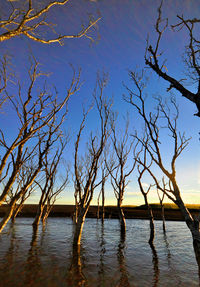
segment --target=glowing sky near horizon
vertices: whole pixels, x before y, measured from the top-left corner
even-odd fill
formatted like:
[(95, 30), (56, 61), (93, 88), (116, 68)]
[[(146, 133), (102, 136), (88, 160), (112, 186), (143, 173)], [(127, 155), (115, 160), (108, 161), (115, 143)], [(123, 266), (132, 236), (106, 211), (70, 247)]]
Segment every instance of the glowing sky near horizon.
[[(65, 157), (72, 160), (74, 137), (77, 132), (81, 118), (82, 103), (90, 103), (92, 93), (94, 88), (97, 71), (104, 71), (109, 73), (109, 82), (105, 93), (114, 97), (114, 108), (120, 112), (120, 117), (128, 111), (130, 115), (130, 121), (133, 131), (139, 123), (132, 112), (132, 108), (123, 101), (122, 96), (126, 91), (123, 86), (123, 82), (131, 86), (128, 75), (128, 69), (144, 68), (144, 56), (147, 34), (152, 42), (155, 40), (154, 26), (160, 1), (150, 0), (122, 0), (76, 1), (72, 0), (62, 8), (52, 10), (51, 15), (52, 22), (56, 22), (59, 32), (66, 31), (70, 33), (77, 31), (83, 19), (85, 24), (89, 13), (95, 15), (102, 14), (98, 26), (98, 33), (100, 37), (96, 43), (90, 44), (88, 39), (66, 40), (63, 46), (57, 44), (45, 45), (31, 41), (23, 37), (16, 38), (0, 44), (0, 55), (7, 53), (11, 56), (13, 67), (19, 79), (23, 81), (28, 67), (28, 59), (31, 52), (41, 64), (41, 70), (51, 73), (47, 83), (55, 85), (61, 98), (70, 82), (72, 73), (68, 63), (72, 63), (76, 70), (81, 66), (82, 72), (81, 78), (84, 83), (78, 94), (70, 99), (67, 124), (70, 128), (72, 136), (71, 142), (65, 153)], [(180, 129), (185, 131), (188, 136), (192, 136), (190, 144), (177, 163), (177, 180), (181, 188), (184, 200), (188, 203), (200, 203), (200, 146), (199, 135), (200, 119), (193, 116), (196, 111), (195, 106), (190, 103), (179, 95), (175, 93), (180, 109), (180, 116), (179, 123)], [(170, 74), (182, 76), (183, 66), (181, 62), (185, 44), (187, 39), (185, 32), (175, 33), (169, 29), (164, 36), (161, 45), (165, 56), (168, 60), (166, 64)], [(188, 17), (200, 17), (200, 2), (193, 0), (165, 0), (163, 6), (164, 16), (169, 18), (169, 24), (176, 23), (176, 14), (183, 14)], [(134, 174), (125, 194), (124, 204), (143, 204), (143, 199), (137, 184), (136, 177)], [(14, 120), (13, 110), (6, 106), (1, 116), (0, 126), (7, 129), (7, 138), (11, 138), (17, 127)], [(153, 74), (148, 89), (149, 97), (158, 93), (164, 97), (170, 96), (166, 93), (167, 84)], [(71, 182), (67, 191), (60, 196), (58, 203), (73, 203), (73, 183)], [(115, 204), (116, 201), (111, 186), (107, 183), (107, 191), (106, 204)], [(95, 115), (91, 114), (87, 121), (88, 129), (95, 124)], [(158, 201), (156, 193), (152, 193), (150, 198), (153, 203)], [(28, 200), (35, 203), (38, 199), (37, 193)], [(166, 153), (168, 153), (168, 145), (165, 141)], [(95, 40), (98, 37), (94, 33)], [(151, 108), (151, 101), (148, 106)]]

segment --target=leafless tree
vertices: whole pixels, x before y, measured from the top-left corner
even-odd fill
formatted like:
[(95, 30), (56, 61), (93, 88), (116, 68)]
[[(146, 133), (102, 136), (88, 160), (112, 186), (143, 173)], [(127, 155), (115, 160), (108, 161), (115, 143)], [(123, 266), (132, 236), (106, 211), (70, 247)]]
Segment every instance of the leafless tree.
[[(30, 84), (25, 92), (19, 82), (18, 87), (18, 98), (13, 98), (7, 94), (9, 100), (13, 106), (17, 116), (16, 121), (20, 123), (19, 129), (15, 137), (11, 143), (5, 138), (5, 133), (1, 128), (0, 133), (0, 147), (3, 149), (0, 164), (0, 183), (6, 183), (2, 190), (0, 197), (0, 205), (4, 202), (13, 185), (26, 157), (27, 149), (27, 143), (34, 139), (38, 136), (36, 134), (41, 131), (41, 136), (44, 129), (47, 128), (59, 113), (63, 121), (67, 113), (67, 109), (63, 109), (70, 97), (72, 95), (79, 89), (79, 84), (80, 72), (77, 77), (74, 72), (73, 79), (62, 101), (58, 102), (56, 94), (55, 96), (44, 86), (43, 90), (40, 90), (36, 97), (35, 88), (37, 78), (43, 75), (38, 69), (38, 63), (34, 61), (29, 71)], [(63, 108), (62, 115), (60, 112)]]
[[(143, 159), (139, 158), (137, 158), (137, 162), (141, 164), (138, 167), (138, 171), (139, 175), (138, 178), (138, 182), (140, 189), (141, 192), (144, 198), (145, 204), (146, 207), (148, 211), (148, 215), (150, 224), (150, 231), (149, 244), (153, 244), (154, 239), (155, 235), (154, 217), (151, 205), (149, 204), (148, 197), (149, 192), (151, 189), (152, 185), (149, 185), (149, 186), (146, 191), (142, 183), (142, 178), (147, 168), (146, 167), (149, 169), (152, 163), (151, 161), (149, 165), (147, 164), (146, 151), (145, 149)], [(142, 168), (140, 171), (140, 166), (142, 166)]]
[[(197, 262), (200, 263), (200, 237), (199, 222), (200, 218), (192, 215), (187, 208), (182, 198), (180, 189), (176, 179), (176, 161), (183, 151), (187, 146), (190, 139), (185, 137), (184, 133), (182, 134), (178, 131), (177, 122), (179, 113), (178, 108), (174, 100), (172, 98), (170, 108), (165, 102), (165, 106), (159, 98), (158, 100), (157, 108), (154, 113), (150, 112), (148, 114), (143, 94), (145, 85), (142, 81), (142, 76), (139, 77), (136, 72), (130, 72), (131, 79), (135, 85), (135, 90), (131, 90), (127, 88), (129, 92), (129, 96), (125, 98), (137, 111), (145, 123), (145, 140), (136, 135), (136, 137), (146, 151), (153, 162), (162, 172), (168, 180), (168, 187), (163, 188), (154, 173), (152, 168), (148, 168), (148, 166), (143, 165), (152, 177), (158, 189), (164, 193), (171, 200), (178, 206), (192, 235)], [(171, 157), (171, 164), (169, 168), (163, 161), (163, 155), (161, 151), (161, 137), (160, 132), (164, 123), (164, 122), (173, 144), (173, 149)]]
[(104, 223), (105, 213), (105, 184), (107, 179), (109, 175), (109, 173), (106, 167), (105, 160), (103, 160), (103, 163), (101, 165), (101, 187), (97, 200), (98, 208), (97, 213), (97, 217), (99, 220), (100, 214), (100, 197), (101, 199), (101, 217), (102, 223)]
[(43, 1), (44, 3), (42, 7), (37, 1), (31, 0), (27, 1), (8, 1), (6, 6), (4, 2), (4, 9), (6, 12), (3, 18), (0, 19), (0, 42), (22, 35), (34, 41), (45, 44), (58, 43), (61, 45), (63, 44), (63, 40), (67, 39), (71, 39), (85, 37), (90, 38), (88, 39), (93, 40), (92, 36), (88, 34), (96, 25), (100, 18), (94, 19), (90, 19), (88, 24), (82, 27), (78, 33), (74, 34), (58, 34), (55, 29), (56, 24), (51, 22), (49, 19), (49, 15), (52, 9), (56, 7), (67, 5), (70, 0), (56, 1)]
[(38, 206), (37, 211), (33, 225), (34, 228), (38, 228), (41, 218), (43, 219), (44, 224), (56, 200), (56, 198), (66, 186), (68, 180), (68, 176), (66, 172), (65, 178), (61, 185), (59, 186), (60, 185), (55, 186), (55, 181), (58, 176), (58, 171), (59, 165), (61, 161), (63, 152), (65, 147), (67, 143), (67, 141), (64, 142), (62, 138), (61, 139), (62, 134), (57, 134), (59, 135), (55, 138), (58, 140), (60, 139), (60, 144), (56, 151), (54, 155), (52, 157), (52, 152), (46, 153), (44, 157), (43, 164), (43, 171), (41, 175), (41, 177), (42, 175), (44, 180), (40, 182), (36, 180), (37, 185), (38, 185), (41, 192), (41, 195)]
[[(165, 216), (165, 209), (164, 204), (163, 202), (165, 197), (165, 193), (163, 192), (160, 193), (159, 189), (157, 187), (157, 192), (160, 204), (161, 209), (161, 213), (163, 225), (163, 230), (164, 234), (166, 231)], [(164, 179), (164, 178), (162, 179), (163, 183), (163, 188), (165, 191), (165, 187), (166, 185)]]
[(7, 101), (8, 97), (6, 93), (6, 90), (7, 84), (10, 79), (10, 72), (9, 74), (8, 69), (9, 63), (8, 56), (3, 56), (1, 60), (0, 61), (0, 109), (2, 108), (3, 104)]
[(108, 124), (112, 104), (103, 94), (104, 89), (106, 85), (107, 79), (104, 75), (102, 78), (98, 77), (97, 82), (97, 86), (94, 92), (94, 100), (98, 115), (99, 115), (99, 135), (91, 133), (84, 158), (79, 158), (78, 153), (79, 149), (80, 141), (85, 124), (87, 112), (84, 113), (82, 122), (78, 133), (77, 138), (75, 145), (75, 157), (74, 161), (75, 177), (75, 200), (77, 208), (77, 217), (74, 234), (73, 245), (80, 245), (82, 231), (86, 215), (93, 197), (94, 191), (96, 187), (100, 185), (101, 181), (97, 182), (98, 171), (100, 159), (110, 132)]
[[(14, 185), (16, 186), (16, 188), (14, 187), (13, 186), (8, 195), (8, 199), (6, 200), (8, 204), (9, 205), (13, 198), (23, 187), (27, 181), (30, 176), (31, 178), (31, 176), (34, 171), (34, 164), (33, 162), (35, 155), (34, 155), (22, 165), (22, 167), (20, 170)], [(36, 185), (34, 183), (30, 186), (25, 191), (20, 197), (16, 204), (14, 205), (13, 206), (12, 221), (14, 222), (17, 215), (21, 212), (25, 202), (33, 193), (35, 191)]]
[(114, 153), (114, 157), (110, 163), (106, 162), (107, 168), (111, 176), (111, 182), (117, 202), (118, 211), (120, 223), (121, 233), (125, 235), (126, 229), (126, 223), (122, 205), (124, 197), (125, 190), (129, 182), (128, 179), (135, 167), (136, 162), (135, 159), (131, 165), (129, 163), (129, 156), (133, 148), (133, 140), (130, 139), (129, 130), (129, 124), (127, 120), (126, 125), (124, 131), (117, 133), (117, 129), (114, 120), (111, 125), (112, 133), (111, 139), (113, 146)]
[[(53, 137), (56, 129), (57, 127), (54, 126), (55, 121), (51, 121), (51, 123), (48, 128), (48, 132), (44, 133), (41, 135), (38, 133), (37, 138), (38, 136), (38, 141), (34, 147), (33, 148), (33, 149), (28, 152), (28, 149), (26, 149), (27, 154), (23, 156), (22, 161), (24, 163), (26, 163), (26, 158), (31, 156), (31, 155), (36, 149), (38, 150), (36, 154), (36, 155), (38, 159), (33, 168), (31, 166), (31, 171), (30, 176), (26, 178), (26, 180), (23, 185), (23, 186), (18, 185), (17, 188), (10, 201), (5, 215), (0, 223), (0, 233), (6, 225), (9, 220), (12, 216), (14, 211), (16, 208), (17, 203), (20, 199), (22, 197), (26, 194), (28, 189), (31, 187), (38, 175), (42, 168), (43, 164), (43, 159), (45, 155), (46, 154), (57, 139), (57, 137)], [(13, 169), (15, 169), (15, 165), (19, 164), (17, 159), (13, 159)]]
[[(157, 39), (155, 45), (149, 44), (149, 41), (147, 41), (147, 47), (145, 55), (145, 59), (146, 65), (150, 67), (157, 75), (165, 80), (169, 83), (169, 88), (166, 90), (169, 91), (173, 88), (179, 92), (184, 97), (195, 104), (197, 108), (197, 112), (195, 115), (199, 117), (200, 115), (200, 50), (200, 40), (198, 37), (199, 34), (195, 32), (199, 29), (200, 19), (192, 18), (194, 19), (187, 19), (182, 16), (177, 15), (178, 23), (170, 26), (175, 30), (179, 31), (185, 28), (188, 33), (188, 41), (186, 47), (186, 51), (184, 55), (184, 60), (186, 67), (187, 73), (184, 78), (180, 79), (173, 77), (167, 69), (166, 65), (166, 60), (161, 61), (163, 53), (160, 50), (160, 44), (162, 40), (163, 35), (165, 31), (168, 27), (168, 19), (162, 19), (162, 8), (163, 0), (158, 9), (158, 17), (156, 23), (155, 28), (157, 35)], [(189, 90), (188, 85), (189, 84), (193, 88)], [(196, 92), (194, 92), (194, 86), (196, 86)], [(183, 46), (183, 51), (185, 48)]]

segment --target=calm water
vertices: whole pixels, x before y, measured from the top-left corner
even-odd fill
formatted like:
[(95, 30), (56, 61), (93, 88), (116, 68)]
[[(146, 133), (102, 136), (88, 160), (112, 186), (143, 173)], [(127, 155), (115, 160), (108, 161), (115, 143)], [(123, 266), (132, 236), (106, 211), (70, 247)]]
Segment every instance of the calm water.
[(167, 233), (165, 238), (162, 232), (162, 226), (160, 221), (156, 221), (156, 230), (155, 249), (151, 249), (148, 243), (149, 226), (148, 221), (142, 220), (127, 220), (127, 233), (125, 243), (120, 241), (119, 225), (118, 220), (105, 220), (104, 228), (96, 219), (87, 219), (84, 227), (83, 238), (80, 253), (78, 251), (73, 253), (71, 247), (73, 226), (71, 219), (61, 218), (49, 218), (45, 230), (39, 229), (38, 237), (32, 242), (32, 228), (31, 224), (34, 219), (28, 218), (18, 218), (14, 226), (8, 226), (0, 237), (0, 286), (10, 287), (19, 286), (47, 286), (51, 287), (58, 286), (60, 287), (65, 286), (73, 287), (82, 286), (97, 286), (101, 287), (106, 286), (119, 286), (123, 287), (130, 286), (182, 286), (199, 286), (198, 269), (193, 250), (191, 236), (184, 223), (185, 222), (167, 222)]

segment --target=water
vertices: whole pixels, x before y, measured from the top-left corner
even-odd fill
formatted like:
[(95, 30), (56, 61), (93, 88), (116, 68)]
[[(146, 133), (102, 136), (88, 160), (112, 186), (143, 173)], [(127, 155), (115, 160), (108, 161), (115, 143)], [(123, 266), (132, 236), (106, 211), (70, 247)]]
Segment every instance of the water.
[(32, 241), (32, 218), (17, 218), (14, 226), (8, 225), (4, 232), (0, 236), (0, 286), (10, 287), (39, 286), (59, 287), (66, 286), (72, 287), (83, 286), (114, 287), (139, 286), (143, 287), (148, 286), (199, 286), (198, 269), (193, 249), (191, 236), (184, 222), (166, 222), (167, 233), (165, 238), (162, 231), (162, 224), (159, 220), (155, 222), (156, 228), (155, 249), (151, 249), (148, 243), (149, 227), (148, 221), (144, 220), (127, 220), (127, 232), (125, 242), (120, 241), (119, 223), (118, 220), (105, 219), (104, 227), (95, 219), (87, 219), (85, 223), (80, 251), (73, 251), (71, 247), (73, 226), (70, 218), (49, 218), (47, 223), (45, 229), (39, 228), (38, 237)]

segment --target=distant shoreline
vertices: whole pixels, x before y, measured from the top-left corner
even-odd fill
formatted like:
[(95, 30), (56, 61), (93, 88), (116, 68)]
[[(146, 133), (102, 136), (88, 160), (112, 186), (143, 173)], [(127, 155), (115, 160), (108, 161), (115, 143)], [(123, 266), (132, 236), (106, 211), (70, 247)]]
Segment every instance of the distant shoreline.
[[(148, 219), (148, 214), (146, 209), (143, 205), (141, 206), (124, 206), (123, 208), (126, 219)], [(75, 207), (74, 205), (54, 205), (51, 212), (49, 216), (52, 217), (71, 217), (72, 219), (74, 213)], [(165, 211), (165, 220), (171, 220), (180, 221), (184, 220), (179, 209), (166, 204)], [(22, 210), (18, 216), (21, 217), (34, 217), (36, 213), (37, 208), (38, 204), (25, 204)], [(105, 218), (118, 218), (118, 212), (116, 206), (105, 206)], [(152, 204), (152, 207), (155, 220), (162, 220), (161, 209), (159, 204)], [(97, 218), (98, 206), (92, 205), (89, 209), (87, 215), (88, 218)], [(200, 205), (189, 205), (187, 206), (192, 214), (197, 216), (200, 211)], [(7, 209), (7, 205), (2, 205), (0, 208), (0, 216), (3, 217)], [(101, 206), (100, 208), (100, 218), (101, 216)]]

